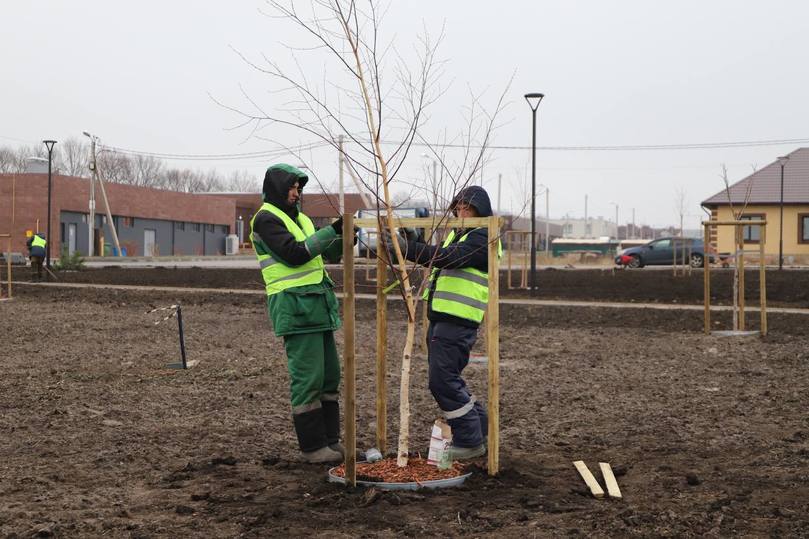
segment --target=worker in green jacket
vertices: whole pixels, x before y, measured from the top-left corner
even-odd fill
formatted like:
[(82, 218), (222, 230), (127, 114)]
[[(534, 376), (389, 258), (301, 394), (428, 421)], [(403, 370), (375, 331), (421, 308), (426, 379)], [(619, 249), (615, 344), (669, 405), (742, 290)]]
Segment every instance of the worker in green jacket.
[(311, 221), (299, 208), (301, 191), (309, 179), (304, 172), (290, 165), (278, 164), (267, 168), (262, 189), (263, 204), (251, 221), (251, 240), (256, 253), (265, 285), (269, 315), (276, 335), (284, 339), (290, 383), (293, 422), (304, 461), (315, 463), (342, 461), (345, 451), (339, 442), (340, 432), (339, 394), (340, 366), (333, 333), (340, 325), (337, 300), (333, 291), (333, 282), (325, 270), (324, 261), (339, 262), (342, 251), (343, 218), (317, 231)]

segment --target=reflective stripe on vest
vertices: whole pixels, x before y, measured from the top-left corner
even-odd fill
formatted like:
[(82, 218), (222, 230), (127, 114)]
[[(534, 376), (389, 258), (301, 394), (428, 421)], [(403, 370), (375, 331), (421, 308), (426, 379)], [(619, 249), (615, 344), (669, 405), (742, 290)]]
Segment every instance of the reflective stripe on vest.
[[(431, 282), (437, 278), (432, 296), (431, 307), (433, 311), (445, 313), (478, 323), (482, 321), (488, 302), (488, 273), (473, 268), (453, 269), (443, 269), (433, 268), (430, 277)], [(448, 235), (442, 246), (444, 248), (448, 247), (455, 237), (454, 229)], [(471, 231), (459, 238), (458, 243), (465, 241)], [(424, 299), (428, 299), (430, 286), (424, 292)], [(498, 241), (498, 257), (502, 255), (502, 248)]]
[(319, 283), (324, 279), (325, 270), (321, 255), (317, 256), (304, 264), (299, 266), (289, 266), (274, 257), (269, 249), (254, 230), (254, 222), (258, 214), (263, 211), (268, 212), (279, 218), (297, 241), (301, 242), (316, 232), (311, 220), (304, 213), (299, 213), (297, 222), (292, 219), (280, 209), (269, 203), (264, 203), (250, 221), (251, 231), (251, 238), (265, 284), (266, 295), (270, 296), (289, 288)]
[(32, 247), (40, 247), (45, 248), (47, 244), (46, 240), (40, 236), (34, 234), (32, 242)]

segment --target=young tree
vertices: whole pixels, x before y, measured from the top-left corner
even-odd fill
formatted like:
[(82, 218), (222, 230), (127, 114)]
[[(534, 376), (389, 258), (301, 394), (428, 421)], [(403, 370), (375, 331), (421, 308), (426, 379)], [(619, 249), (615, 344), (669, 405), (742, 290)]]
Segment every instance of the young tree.
[[(418, 37), (411, 57), (387, 40), (381, 26), (383, 14), (375, 1), (313, 0), (303, 12), (299, 2), (268, 0), (273, 19), (280, 18), (294, 25), (307, 40), (302, 43), (287, 43), (294, 67), (285, 68), (276, 60), (279, 54), (264, 55), (258, 61), (236, 51), (248, 65), (269, 77), (274, 87), (275, 103), (284, 103), (271, 112), (248, 93), (243, 92), (248, 109), (217, 103), (241, 116), (243, 126), (249, 126), (255, 132), (269, 124), (294, 127), (342, 152), (349, 171), (373, 197), (381, 227), (396, 235), (392, 186), (408, 187), (408, 182), (397, 178), (415, 143), (426, 146), (429, 154), (439, 163), (445, 183), (441, 192), (456, 191), (478, 175), (486, 157), (489, 138), (503, 102), (502, 95), (491, 115), (481, 106), (476, 95), (466, 111), (466, 126), (459, 142), (460, 154), (454, 161), (427, 142), (421, 132), (427, 119), (426, 111), (443, 93), (439, 83), (442, 63), (436, 57), (441, 38), (433, 39), (425, 32)], [(397, 276), (408, 322), (401, 364), (400, 423), (397, 463), (401, 466), (407, 465), (409, 437), (409, 387), (410, 365), (416, 326), (416, 308), (419, 295), (411, 283), (411, 271), (398, 244), (394, 242), (390, 266)], [(314, 56), (323, 63), (322, 81), (316, 84), (315, 77), (305, 74), (297, 55), (302, 52)], [(427, 186), (419, 185), (417, 189), (428, 195), (419, 198), (438, 200)], [(437, 221), (447, 218), (446, 211)]]

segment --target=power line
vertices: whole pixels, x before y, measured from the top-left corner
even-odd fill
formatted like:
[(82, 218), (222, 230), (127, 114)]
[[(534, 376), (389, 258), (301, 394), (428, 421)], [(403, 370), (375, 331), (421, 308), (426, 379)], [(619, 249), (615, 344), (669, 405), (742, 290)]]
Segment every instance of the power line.
[(179, 160), (202, 161), (210, 160), (214, 161), (231, 160), (244, 160), (265, 157), (275, 157), (293, 152), (303, 151), (329, 145), (327, 141), (316, 141), (309, 143), (300, 145), (295, 147), (242, 153), (218, 154), (184, 154), (157, 152), (143, 151), (104, 145), (102, 149), (115, 153), (156, 158), (170, 160)]
[[(537, 150), (556, 151), (634, 151), (657, 150), (680, 150), (703, 149), (739, 148), (750, 147), (800, 144), (809, 143), (809, 138), (799, 138), (797, 139), (784, 139), (704, 143), (687, 143), (652, 145), (623, 145), (601, 146), (537, 146)], [(482, 145), (468, 145), (462, 144), (413, 142), (412, 146), (447, 148), (468, 148), (481, 149)], [(531, 146), (503, 145), (488, 145), (487, 148), (495, 150), (531, 150)], [(384, 144), (400, 144), (393, 142), (383, 141)]]

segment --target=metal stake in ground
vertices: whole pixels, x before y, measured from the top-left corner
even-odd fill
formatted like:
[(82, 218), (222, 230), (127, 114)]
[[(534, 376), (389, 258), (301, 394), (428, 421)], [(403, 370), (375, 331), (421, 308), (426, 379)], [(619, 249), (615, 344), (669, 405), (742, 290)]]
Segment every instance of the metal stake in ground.
[(179, 336), (179, 340), (181, 355), (181, 363), (173, 363), (168, 365), (169, 368), (178, 369), (187, 369), (186, 350), (185, 352), (184, 335), (181, 307), (178, 303), (176, 311), (178, 324)]

